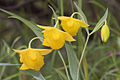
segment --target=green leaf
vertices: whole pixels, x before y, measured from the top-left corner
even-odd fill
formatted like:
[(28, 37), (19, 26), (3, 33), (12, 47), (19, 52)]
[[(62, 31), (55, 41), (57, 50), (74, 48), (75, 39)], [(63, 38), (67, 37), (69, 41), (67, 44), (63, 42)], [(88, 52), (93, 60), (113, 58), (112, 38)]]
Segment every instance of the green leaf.
[(98, 2), (96, 1), (89, 1), (89, 3), (95, 4), (97, 6), (103, 9), (104, 11), (105, 9), (105, 7)]
[(44, 41), (43, 40), (43, 36), (41, 32), (41, 29), (37, 27), (38, 26), (34, 23), (23, 18), (15, 14), (10, 12), (3, 9), (0, 9), (2, 11), (12, 16), (9, 18), (15, 18), (19, 20), (29, 27), (39, 38), (40, 36), (40, 40)]
[(108, 13), (108, 9), (107, 9), (104, 15), (98, 22), (93, 30), (90, 34), (92, 34), (100, 29), (104, 23), (107, 18)]
[(0, 63), (0, 66), (17, 66), (22, 64), (17, 64), (5, 63)]
[(41, 73), (39, 71), (29, 70), (30, 74), (37, 80), (45, 80), (45, 79)]
[(57, 22), (58, 19), (57, 14), (56, 14), (54, 9), (49, 5), (49, 6), (51, 9), (55, 18), (56, 22)]
[(86, 23), (87, 23), (87, 19), (85, 15), (82, 10), (78, 7), (76, 3), (74, 3), (77, 9), (80, 14), (81, 19)]
[(78, 64), (78, 60), (73, 49), (72, 49), (71, 45), (67, 44), (65, 44), (66, 49), (68, 58), (69, 66), (70, 72), (72, 79), (72, 80), (76, 80), (77, 74)]
[(63, 72), (58, 69), (54, 69), (63, 79), (64, 80), (68, 80), (66, 76)]
[(19, 36), (17, 37), (16, 37), (12, 44), (11, 48), (13, 48), (15, 44), (21, 37)]

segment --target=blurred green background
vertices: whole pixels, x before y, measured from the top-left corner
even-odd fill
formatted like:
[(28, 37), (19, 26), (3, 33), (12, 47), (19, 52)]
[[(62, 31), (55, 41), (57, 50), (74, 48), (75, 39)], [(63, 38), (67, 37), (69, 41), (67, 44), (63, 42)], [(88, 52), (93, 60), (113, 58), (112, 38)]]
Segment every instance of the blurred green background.
[[(89, 26), (91, 27), (88, 29), (92, 30), (95, 26), (98, 21), (103, 15), (107, 7), (109, 9), (109, 13), (107, 21), (110, 29), (110, 37), (107, 43), (103, 43), (101, 40), (100, 35), (99, 36), (100, 31), (96, 32), (95, 34), (91, 36), (87, 49), (87, 55), (86, 53), (88, 63), (88, 67), (90, 78), (90, 80), (120, 80), (120, 70), (119, 72), (120, 64), (120, 13), (120, 0), (63, 0), (63, 4), (61, 2), (62, 0), (0, 0), (0, 8), (10, 11), (22, 17), (41, 25), (49, 25), (54, 26), (52, 18), (53, 14), (52, 10), (47, 6), (50, 5), (55, 9), (57, 15), (61, 16), (64, 13), (65, 16), (70, 16), (73, 12), (77, 11), (77, 10), (73, 2), (77, 3), (79, 7), (81, 7), (83, 11), (87, 17)], [(35, 35), (28, 27), (18, 20), (14, 19), (8, 18), (8, 15), (2, 12), (0, 12), (0, 63), (4, 63), (19, 64), (19, 56), (15, 54), (12, 50), (14, 47), (14, 49), (18, 49), (25, 48), (28, 44), (31, 38), (35, 37)], [(60, 78), (65, 77), (64, 76), (64, 68), (62, 63), (58, 55), (51, 54), (45, 57), (45, 63), (46, 61), (45, 67), (41, 69), (41, 73), (44, 75), (47, 80), (65, 80)], [(3, 80), (34, 80), (34, 78), (32, 78), (31, 74), (25, 71), (19, 71), (19, 66), (1, 66), (0, 64), (0, 79)], [(32, 45), (32, 47), (37, 47), (37, 48), (41, 47), (41, 42), (38, 41), (40, 40), (36, 40)], [(67, 63), (67, 58), (65, 53), (63, 55)], [(77, 46), (74, 46), (75, 50)], [(61, 6), (63, 6), (62, 10)], [(62, 73), (63, 75), (62, 77), (61, 77)], [(83, 32), (85, 32), (84, 29)], [(84, 36), (86, 36), (85, 33)]]

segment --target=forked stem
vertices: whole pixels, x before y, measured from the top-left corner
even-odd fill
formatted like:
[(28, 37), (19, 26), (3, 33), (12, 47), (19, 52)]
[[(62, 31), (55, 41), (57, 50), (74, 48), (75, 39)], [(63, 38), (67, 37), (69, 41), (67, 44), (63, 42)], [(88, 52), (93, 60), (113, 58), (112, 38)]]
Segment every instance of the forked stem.
[(90, 35), (88, 35), (84, 46), (80, 60), (78, 64), (77, 75), (77, 76), (76, 80), (78, 80), (79, 76), (79, 69), (84, 56), (85, 52), (88, 42)]

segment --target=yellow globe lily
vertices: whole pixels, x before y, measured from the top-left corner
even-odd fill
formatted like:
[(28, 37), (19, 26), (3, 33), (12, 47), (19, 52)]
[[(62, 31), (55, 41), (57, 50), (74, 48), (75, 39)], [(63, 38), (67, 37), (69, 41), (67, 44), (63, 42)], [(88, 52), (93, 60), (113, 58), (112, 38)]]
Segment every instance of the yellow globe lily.
[(75, 41), (75, 39), (73, 39), (73, 38), (69, 33), (65, 32), (62, 31), (54, 27), (47, 27), (38, 25), (38, 27), (39, 27), (46, 30), (43, 31), (44, 35), (44, 40), (43, 45), (50, 47), (53, 49), (58, 49), (62, 48), (65, 43), (65, 41), (70, 41), (68, 42)]
[(61, 25), (64, 30), (73, 36), (77, 36), (76, 35), (80, 27), (88, 27), (89, 25), (78, 19), (73, 18), (71, 17), (61, 16), (57, 18), (60, 20), (61, 20)]
[(19, 53), (20, 57), (20, 62), (23, 63), (21, 67), (20, 66), (20, 70), (35, 69), (33, 70), (39, 71), (44, 64), (44, 56), (42, 55), (47, 55), (48, 54), (53, 50), (51, 49), (37, 49), (27, 48), (29, 49), (19, 50), (13, 50), (17, 53)]
[(101, 38), (103, 42), (107, 42), (108, 39), (110, 35), (110, 31), (108, 26), (107, 25), (103, 25), (103, 26), (101, 30)]

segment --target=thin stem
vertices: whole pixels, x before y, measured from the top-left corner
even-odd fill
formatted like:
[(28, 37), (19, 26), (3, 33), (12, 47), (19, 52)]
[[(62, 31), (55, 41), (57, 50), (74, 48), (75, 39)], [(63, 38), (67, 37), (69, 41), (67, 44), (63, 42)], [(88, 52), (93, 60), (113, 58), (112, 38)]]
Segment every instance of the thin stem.
[(84, 46), (80, 60), (78, 65), (77, 74), (77, 79), (75, 80), (78, 80), (79, 73), (79, 69), (84, 56), (85, 52), (88, 42), (90, 35), (88, 35)]
[(63, 10), (64, 12), (63, 7), (63, 0), (60, 0), (61, 11), (61, 15), (62, 17), (64, 13)]
[(71, 15), (72, 19), (74, 15), (77, 14), (82, 18), (83, 22), (85, 22), (84, 18), (79, 12), (75, 12)]
[(4, 66), (3, 65), (2, 70), (0, 74), (0, 80), (1, 80), (5, 70), (6, 66)]
[(70, 78), (68, 72), (67, 67), (63, 58), (60, 51), (58, 51), (58, 53), (64, 65), (66, 72), (66, 73), (68, 80), (70, 80)]
[(107, 25), (107, 21), (105, 19), (105, 25)]
[(38, 39), (40, 39), (40, 37), (35, 37), (30, 40), (28, 48), (31, 48), (31, 44), (33, 40)]
[(59, 20), (57, 20), (55, 26), (53, 27), (57, 27)]

